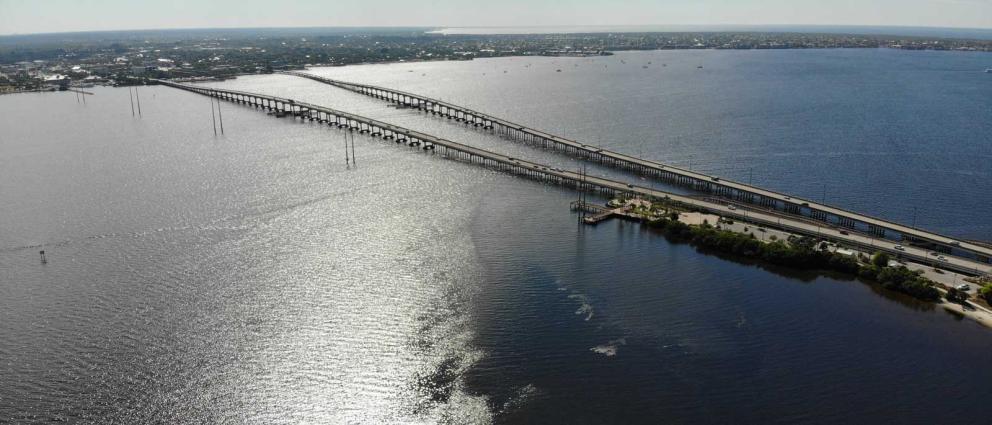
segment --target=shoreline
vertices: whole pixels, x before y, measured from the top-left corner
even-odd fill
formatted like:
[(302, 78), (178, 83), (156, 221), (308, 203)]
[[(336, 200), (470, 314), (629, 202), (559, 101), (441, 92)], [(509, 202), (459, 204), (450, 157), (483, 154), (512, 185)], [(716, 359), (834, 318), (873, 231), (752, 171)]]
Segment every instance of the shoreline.
[[(792, 240), (803, 236), (776, 229), (770, 233), (771, 227), (751, 223), (733, 222), (728, 226), (725, 218), (715, 215), (696, 212), (686, 212), (668, 208), (662, 216), (653, 216), (627, 211), (614, 214), (619, 218), (638, 222), (650, 230), (660, 233), (671, 243), (688, 244), (704, 254), (713, 253), (721, 253), (748, 259), (764, 265), (772, 265), (821, 274), (825, 272), (842, 274), (868, 285), (910, 297), (919, 301), (929, 303), (951, 313), (971, 320), (987, 328), (992, 330), (992, 311), (970, 299), (962, 303), (952, 302), (946, 299), (949, 286), (925, 276), (920, 268), (926, 265), (909, 262), (899, 263), (890, 262), (887, 266), (875, 269), (876, 273), (885, 269), (902, 269), (919, 276), (940, 294), (936, 299), (923, 299), (893, 287), (877, 279), (864, 275), (865, 268), (876, 268), (870, 262), (866, 263), (859, 258), (866, 253), (858, 252), (850, 259), (857, 263), (858, 271), (847, 270), (842, 267), (803, 267), (799, 264), (779, 264), (766, 258), (759, 254), (729, 250), (718, 244), (700, 244), (691, 236), (678, 232), (670, 232), (667, 225), (659, 226), (660, 222), (675, 222), (689, 230), (702, 231), (709, 230), (743, 239), (749, 237), (762, 245), (776, 243), (788, 243), (788, 251), (797, 252), (802, 250), (792, 245)], [(830, 246), (824, 251), (816, 251), (834, 258), (847, 257), (835, 252), (842, 247), (823, 238), (814, 244), (819, 247), (822, 243), (833, 244), (834, 251), (830, 251)], [(641, 200), (628, 201), (627, 205), (639, 208), (643, 207)], [(765, 234), (777, 233), (780, 237), (765, 239)], [(755, 233), (761, 234), (761, 240), (756, 239)], [(666, 218), (664, 214), (674, 216), (678, 218)], [(716, 228), (709, 223), (713, 218)]]
[[(551, 52), (520, 52), (513, 54), (479, 56), (427, 58), (412, 57), (381, 61), (361, 61), (349, 63), (327, 63), (305, 64), (290, 68), (280, 69), (269, 72), (241, 72), (219, 75), (205, 75), (173, 78), (162, 77), (171, 81), (188, 82), (221, 81), (235, 79), (242, 76), (267, 75), (274, 74), (284, 71), (306, 71), (315, 68), (329, 68), (362, 65), (393, 65), (405, 63), (462, 62), (486, 59), (515, 58), (569, 58), (608, 57), (618, 53), (676, 51), (771, 51), (796, 50), (811, 51), (840, 50), (885, 50), (915, 52), (987, 53), (992, 55), (992, 50), (919, 48), (884, 46), (793, 46), (759, 47), (723, 47), (713, 46), (667, 47), (636, 49), (605, 49), (595, 52), (570, 52), (558, 54)], [(98, 86), (116, 87), (134, 85), (148, 85), (144, 82), (150, 77), (129, 75), (125, 78), (132, 80), (142, 80), (142, 84), (134, 84), (127, 81), (116, 81), (94, 84)], [(19, 90), (5, 91), (0, 94), (13, 94), (59, 90), (37, 89)], [(987, 72), (982, 69), (975, 72)]]

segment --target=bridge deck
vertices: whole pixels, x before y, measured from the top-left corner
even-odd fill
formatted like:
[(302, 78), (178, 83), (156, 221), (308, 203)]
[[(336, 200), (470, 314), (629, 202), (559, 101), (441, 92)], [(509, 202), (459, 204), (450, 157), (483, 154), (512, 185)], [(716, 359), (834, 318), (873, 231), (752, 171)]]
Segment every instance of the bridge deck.
[(797, 209), (805, 207), (812, 211), (820, 212), (897, 232), (904, 236), (932, 242), (974, 253), (986, 257), (992, 257), (992, 247), (946, 236), (875, 217), (753, 186), (704, 174), (657, 162), (636, 157), (571, 140), (464, 107), (421, 95), (378, 86), (336, 80), (302, 72), (285, 72), (285, 74), (307, 78), (363, 94), (369, 94), (368, 89), (390, 94), (415, 102), (419, 106), (428, 105), (460, 112), (466, 116), (478, 117), (492, 125), (506, 127), (553, 143), (570, 147), (589, 156), (593, 155), (605, 158), (614, 163), (630, 164), (648, 170), (670, 173), (698, 182), (760, 196)]
[[(727, 217), (781, 227), (795, 232), (826, 237), (860, 247), (880, 250), (925, 263), (934, 261), (928, 255), (929, 251), (908, 245), (899, 251), (891, 241), (877, 239), (870, 236), (849, 233), (829, 227), (808, 223), (786, 215), (756, 210), (751, 211), (692, 197), (634, 185), (619, 181), (563, 170), (558, 170), (536, 162), (515, 158), (463, 144), (358, 115), (290, 99), (253, 93), (182, 84), (161, 80), (155, 80), (160, 84), (226, 100), (283, 111), (302, 118), (340, 124), (343, 118), (351, 130), (359, 129), (372, 135), (404, 137), (438, 147), (440, 152), (453, 159), (461, 158), (497, 169), (579, 188), (597, 188), (610, 195), (625, 194), (674, 203)], [(949, 257), (948, 261), (941, 263), (941, 267), (970, 274), (992, 274), (992, 265), (958, 257)]]

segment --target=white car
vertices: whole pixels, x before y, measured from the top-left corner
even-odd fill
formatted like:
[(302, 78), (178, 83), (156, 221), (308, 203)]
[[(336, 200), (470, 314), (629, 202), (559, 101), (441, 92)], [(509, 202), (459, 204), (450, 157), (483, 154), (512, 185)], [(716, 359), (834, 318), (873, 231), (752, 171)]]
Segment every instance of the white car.
[(736, 207), (733, 205), (727, 205), (727, 208), (730, 210), (736, 210)]
[(901, 245), (896, 245), (895, 244), (894, 249), (901, 251), (905, 251), (905, 248)]
[(962, 291), (968, 291), (971, 289), (970, 285), (966, 284), (961, 284), (956, 287), (957, 290)]

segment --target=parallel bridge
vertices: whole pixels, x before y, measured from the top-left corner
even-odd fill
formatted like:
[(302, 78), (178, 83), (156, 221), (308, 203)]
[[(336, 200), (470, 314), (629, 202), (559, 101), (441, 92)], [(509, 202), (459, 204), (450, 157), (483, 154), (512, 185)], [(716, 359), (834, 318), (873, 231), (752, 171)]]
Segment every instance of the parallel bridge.
[[(796, 233), (821, 236), (844, 242), (852, 246), (884, 251), (916, 261), (932, 262), (927, 250), (909, 246), (897, 251), (893, 244), (865, 235), (840, 233), (837, 229), (822, 228), (795, 217), (758, 210), (747, 211), (699, 198), (681, 195), (550, 167), (546, 165), (477, 148), (370, 118), (326, 107), (274, 96), (178, 83), (165, 80), (153, 80), (159, 84), (277, 113), (293, 116), (302, 120), (332, 126), (349, 131), (362, 133), (440, 154), (445, 158), (470, 162), (492, 169), (581, 190), (596, 191), (608, 196), (637, 196), (659, 200), (685, 208), (690, 208), (765, 225), (781, 227)], [(947, 269), (969, 274), (992, 274), (992, 266), (963, 258), (952, 257), (940, 265)]]
[(464, 107), (421, 95), (373, 85), (354, 83), (317, 76), (309, 73), (290, 71), (283, 74), (306, 78), (358, 93), (420, 110), (485, 130), (490, 130), (505, 137), (560, 151), (629, 171), (731, 200), (772, 209), (793, 215), (811, 218), (830, 226), (837, 226), (872, 234), (878, 237), (931, 245), (932, 250), (971, 258), (984, 263), (992, 263), (992, 246), (961, 240), (867, 215), (741, 183), (623, 154), (561, 137)]

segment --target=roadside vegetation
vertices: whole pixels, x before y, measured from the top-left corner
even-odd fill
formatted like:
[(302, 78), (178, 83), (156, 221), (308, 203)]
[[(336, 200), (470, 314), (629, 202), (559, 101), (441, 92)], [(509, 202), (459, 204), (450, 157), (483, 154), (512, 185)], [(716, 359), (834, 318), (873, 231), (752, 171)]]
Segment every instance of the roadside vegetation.
[[(700, 248), (710, 249), (765, 261), (776, 265), (806, 269), (827, 270), (856, 275), (866, 280), (877, 282), (884, 288), (900, 292), (925, 301), (938, 301), (941, 296), (936, 284), (916, 271), (912, 271), (903, 266), (889, 266), (889, 255), (877, 252), (867, 263), (861, 263), (857, 259), (825, 250), (820, 241), (807, 237), (795, 238), (787, 242), (778, 240), (766, 243), (758, 240), (751, 234), (745, 234), (719, 229), (707, 224), (699, 226), (691, 226), (677, 220), (677, 213), (673, 213), (666, 217), (646, 222), (649, 227), (660, 231), (671, 241), (691, 244)], [(992, 297), (992, 285), (987, 291)]]
[(979, 296), (987, 302), (992, 307), (992, 284), (988, 284), (984, 286), (979, 290)]

